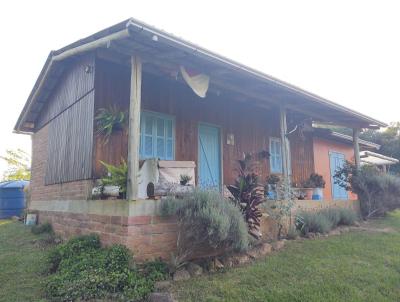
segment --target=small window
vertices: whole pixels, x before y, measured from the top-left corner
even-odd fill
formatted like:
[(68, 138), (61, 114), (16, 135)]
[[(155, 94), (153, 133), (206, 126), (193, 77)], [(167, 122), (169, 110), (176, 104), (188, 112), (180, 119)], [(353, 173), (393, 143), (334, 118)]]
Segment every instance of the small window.
[(174, 119), (169, 116), (161, 114), (149, 112), (141, 112), (141, 132), (140, 147), (140, 159), (153, 158), (159, 158), (162, 160), (174, 160)]
[(270, 154), (270, 172), (273, 173), (282, 173), (282, 157), (281, 140), (277, 138), (270, 138), (269, 150)]

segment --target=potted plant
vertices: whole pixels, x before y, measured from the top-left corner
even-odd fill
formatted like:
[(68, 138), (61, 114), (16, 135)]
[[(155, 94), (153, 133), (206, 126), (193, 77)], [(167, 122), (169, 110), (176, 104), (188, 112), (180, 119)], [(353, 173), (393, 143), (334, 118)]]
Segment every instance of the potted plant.
[(185, 174), (181, 174), (183, 175), (180, 175), (180, 184), (184, 186), (188, 184), (192, 178), (191, 176)]
[(277, 198), (277, 185), (280, 181), (280, 177), (274, 174), (272, 174), (268, 176), (266, 182), (265, 190), (267, 198), (271, 200), (276, 200)]
[(110, 164), (100, 161), (101, 164), (106, 168), (107, 172), (106, 176), (101, 179), (101, 196), (109, 198), (118, 197), (121, 199), (126, 199), (127, 183), (128, 167), (126, 161), (122, 158), (120, 165), (114, 165)]
[(323, 198), (323, 189), (325, 186), (325, 182), (322, 176), (316, 173), (312, 173), (308, 179), (303, 183), (303, 186), (305, 190), (306, 199), (318, 200), (322, 200)]
[(111, 135), (118, 131), (123, 131), (125, 127), (128, 117), (125, 111), (121, 111), (115, 106), (111, 106), (108, 108), (100, 108), (95, 118), (96, 126), (96, 134), (101, 136), (104, 144), (107, 144)]

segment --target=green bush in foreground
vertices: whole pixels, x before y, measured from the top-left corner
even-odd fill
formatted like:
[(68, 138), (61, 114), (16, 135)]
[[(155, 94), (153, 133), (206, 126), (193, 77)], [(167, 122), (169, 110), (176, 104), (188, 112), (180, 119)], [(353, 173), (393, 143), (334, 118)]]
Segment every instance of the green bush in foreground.
[(53, 301), (69, 301), (99, 299), (105, 298), (123, 301), (139, 301), (144, 299), (153, 289), (155, 281), (161, 280), (166, 277), (166, 265), (159, 261), (146, 263), (142, 267), (133, 263), (131, 253), (125, 246), (119, 245), (115, 245), (105, 248), (101, 248), (98, 236), (94, 235), (86, 235), (74, 238), (65, 243), (58, 246), (50, 253), (48, 258), (50, 274), (45, 281), (45, 293), (48, 298)]
[(31, 228), (31, 232), (36, 235), (46, 233), (53, 233), (53, 231), (52, 227), (50, 223), (46, 222), (46, 223), (35, 225), (34, 224)]
[(321, 233), (326, 233), (340, 225), (354, 225), (354, 224), (358, 218), (356, 213), (352, 210), (347, 208), (329, 208), (316, 212), (304, 212), (299, 213), (296, 217), (296, 228), (301, 231), (302, 234), (305, 235), (310, 232)]
[(229, 200), (223, 198), (219, 192), (195, 190), (194, 192), (184, 194), (183, 199), (170, 198), (163, 202), (161, 210), (163, 215), (176, 215), (178, 219), (179, 229), (178, 251), (181, 261), (192, 255), (202, 248), (221, 248), (232, 249), (238, 251), (242, 251), (248, 249), (249, 241), (248, 228), (240, 209)]

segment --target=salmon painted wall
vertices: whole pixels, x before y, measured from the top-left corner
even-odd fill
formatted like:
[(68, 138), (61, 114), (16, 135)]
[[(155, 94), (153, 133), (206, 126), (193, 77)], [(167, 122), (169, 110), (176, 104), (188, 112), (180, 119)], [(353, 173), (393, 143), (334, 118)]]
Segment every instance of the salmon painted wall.
[[(321, 174), (326, 182), (324, 190), (324, 199), (332, 200), (332, 183), (331, 178), (330, 165), (329, 152), (332, 151), (344, 154), (346, 160), (354, 163), (354, 151), (352, 145), (345, 144), (322, 138), (314, 137), (313, 143), (314, 153), (314, 169), (315, 173)], [(349, 199), (353, 200), (358, 199), (356, 195), (350, 192), (349, 193)]]

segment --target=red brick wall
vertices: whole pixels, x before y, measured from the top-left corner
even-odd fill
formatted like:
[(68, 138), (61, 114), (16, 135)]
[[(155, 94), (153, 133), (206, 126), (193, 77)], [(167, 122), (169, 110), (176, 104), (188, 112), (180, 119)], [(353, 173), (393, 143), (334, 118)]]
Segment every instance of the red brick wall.
[(49, 185), (45, 185), (46, 164), (48, 152), (48, 125), (47, 125), (32, 135), (32, 152), (31, 181), (30, 185), (31, 191), (31, 200), (86, 200), (90, 195), (92, 187), (92, 180), (75, 181), (61, 184)]
[(133, 251), (135, 258), (139, 260), (150, 259), (161, 257), (166, 260), (170, 260), (170, 254), (176, 250), (177, 232), (177, 225), (175, 219), (170, 217), (152, 216), (138, 216), (134, 217), (114, 216), (60, 212), (39, 211), (39, 223), (50, 222), (54, 228), (55, 232), (65, 239), (78, 235), (95, 233), (99, 235), (104, 245), (117, 244), (123, 244)]

